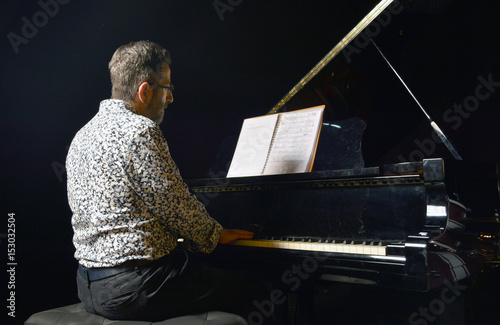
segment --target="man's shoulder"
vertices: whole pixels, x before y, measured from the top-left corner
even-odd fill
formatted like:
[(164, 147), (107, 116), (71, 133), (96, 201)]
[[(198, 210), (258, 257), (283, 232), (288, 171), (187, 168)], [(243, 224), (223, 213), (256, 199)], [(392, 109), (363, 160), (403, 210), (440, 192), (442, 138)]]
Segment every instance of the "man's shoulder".
[(148, 118), (141, 115), (134, 111), (129, 105), (122, 101), (110, 99), (110, 100), (101, 101), (98, 113), (83, 127), (79, 131), (77, 135), (89, 136), (91, 133), (94, 137), (98, 136), (127, 137), (125, 138), (135, 137), (140, 134), (152, 132), (156, 132), (157, 124)]
[(109, 123), (113, 125), (117, 125), (119, 127), (126, 127), (140, 129), (144, 129), (153, 128), (157, 125), (152, 120), (144, 116), (140, 115), (137, 111), (124, 101), (119, 100), (109, 99), (101, 102), (98, 116), (104, 119)]

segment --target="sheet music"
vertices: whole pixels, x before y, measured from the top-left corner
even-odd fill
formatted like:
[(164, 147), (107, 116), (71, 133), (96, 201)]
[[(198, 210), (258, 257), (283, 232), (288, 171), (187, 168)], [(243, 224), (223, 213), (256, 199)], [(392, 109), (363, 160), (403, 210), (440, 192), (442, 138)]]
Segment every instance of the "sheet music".
[(281, 115), (273, 142), (263, 174), (277, 174), (294, 173), (311, 171), (317, 144), (317, 139), (319, 135), (319, 129), (321, 126), (324, 106), (317, 107), (286, 113)]
[(228, 173), (226, 177), (236, 177), (305, 172), (311, 171), (322, 121), (324, 105), (295, 111), (249, 118), (244, 120), (238, 141)]
[(265, 165), (279, 116), (279, 114), (276, 114), (246, 119), (244, 121), (232, 161), (228, 172), (227, 177), (250, 176), (260, 175)]

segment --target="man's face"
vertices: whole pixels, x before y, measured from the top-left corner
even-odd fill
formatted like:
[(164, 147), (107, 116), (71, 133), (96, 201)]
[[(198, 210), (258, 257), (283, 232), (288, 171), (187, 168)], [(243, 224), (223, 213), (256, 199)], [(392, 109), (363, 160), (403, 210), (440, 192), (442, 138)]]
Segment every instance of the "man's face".
[[(173, 96), (171, 90), (153, 86), (155, 87), (152, 100), (146, 110), (147, 117), (149, 118), (159, 125), (163, 120), (164, 115), (164, 111), (169, 104), (173, 102)], [(163, 86), (167, 86), (171, 85), (171, 72), (169, 67), (167, 65), (162, 69), (161, 78), (158, 84)]]

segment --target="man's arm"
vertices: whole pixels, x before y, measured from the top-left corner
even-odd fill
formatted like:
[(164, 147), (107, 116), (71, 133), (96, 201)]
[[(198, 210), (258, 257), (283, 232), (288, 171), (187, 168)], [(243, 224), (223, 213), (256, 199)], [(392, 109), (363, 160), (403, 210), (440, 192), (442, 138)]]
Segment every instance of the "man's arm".
[[(196, 252), (207, 253), (212, 251), (218, 243), (222, 227), (217, 221), (210, 217), (204, 206), (196, 199), (182, 179), (175, 163), (171, 158), (166, 141), (158, 127), (151, 126), (139, 133), (131, 145), (130, 160), (127, 170), (130, 179), (134, 185), (135, 190), (148, 209), (165, 227), (164, 229), (176, 238), (183, 238), (188, 248)], [(155, 234), (161, 236), (160, 231)]]

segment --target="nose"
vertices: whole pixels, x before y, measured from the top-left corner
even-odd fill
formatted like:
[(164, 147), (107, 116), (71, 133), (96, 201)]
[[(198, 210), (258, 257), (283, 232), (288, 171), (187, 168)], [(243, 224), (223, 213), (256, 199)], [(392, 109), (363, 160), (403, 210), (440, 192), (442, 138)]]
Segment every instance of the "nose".
[(172, 91), (169, 91), (166, 99), (167, 103), (170, 103), (168, 104), (172, 103), (174, 98), (173, 99), (173, 95)]

